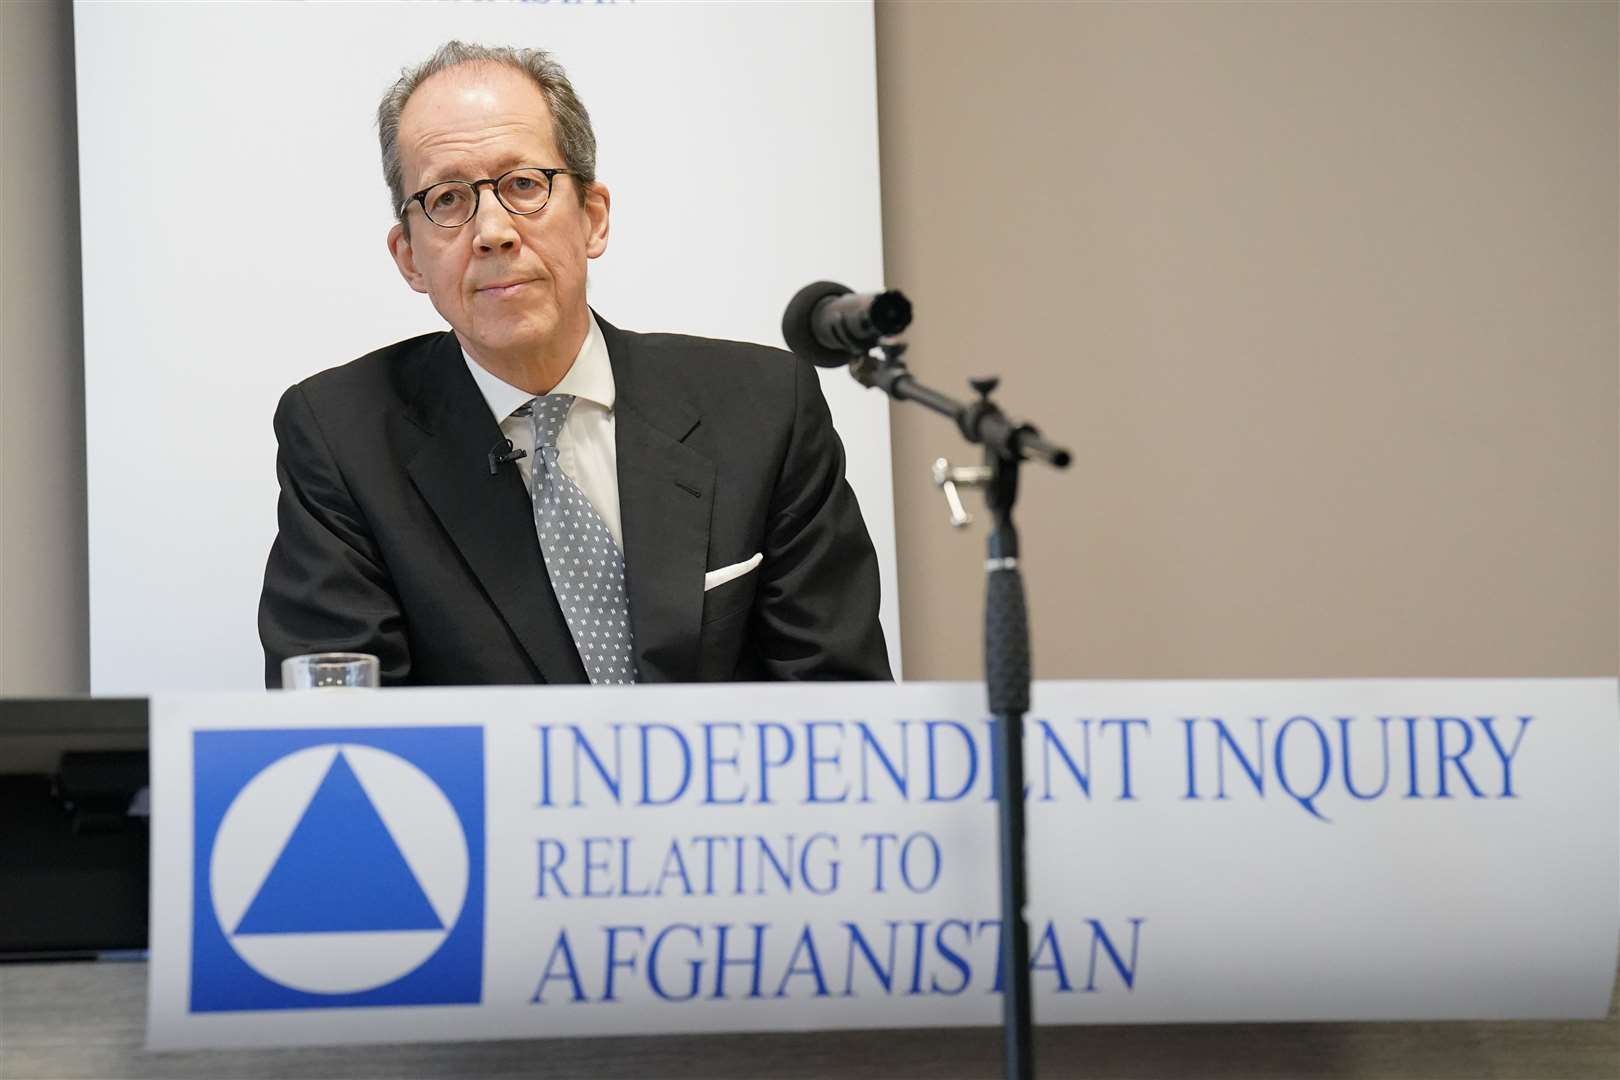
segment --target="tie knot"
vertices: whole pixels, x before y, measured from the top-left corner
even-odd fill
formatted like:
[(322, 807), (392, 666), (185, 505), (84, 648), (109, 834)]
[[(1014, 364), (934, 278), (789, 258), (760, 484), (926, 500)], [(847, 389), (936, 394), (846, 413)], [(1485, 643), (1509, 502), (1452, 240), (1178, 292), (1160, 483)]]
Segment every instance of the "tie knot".
[(573, 394), (547, 394), (532, 399), (527, 406), (534, 433), (536, 449), (556, 446), (558, 437), (575, 399)]

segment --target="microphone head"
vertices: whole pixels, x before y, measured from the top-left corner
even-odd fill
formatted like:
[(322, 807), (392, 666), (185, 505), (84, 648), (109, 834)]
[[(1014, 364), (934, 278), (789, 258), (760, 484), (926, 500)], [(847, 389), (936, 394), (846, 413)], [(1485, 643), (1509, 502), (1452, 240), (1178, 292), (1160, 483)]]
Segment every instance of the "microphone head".
[(820, 281), (802, 288), (794, 297), (786, 308), (782, 323), (783, 336), (790, 350), (798, 356), (820, 367), (839, 368), (847, 366), (855, 357), (848, 353), (828, 348), (818, 341), (813, 331), (812, 315), (823, 302), (853, 292), (848, 287), (834, 282)]
[(888, 290), (874, 297), (869, 310), (868, 316), (874, 328), (884, 337), (891, 337), (906, 329), (912, 318), (912, 305), (902, 293), (896, 290)]

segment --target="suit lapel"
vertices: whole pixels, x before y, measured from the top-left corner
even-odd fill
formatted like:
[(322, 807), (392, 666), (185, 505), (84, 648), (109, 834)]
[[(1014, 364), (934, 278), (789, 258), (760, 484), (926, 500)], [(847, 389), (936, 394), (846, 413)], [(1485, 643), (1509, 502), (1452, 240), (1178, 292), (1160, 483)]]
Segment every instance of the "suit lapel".
[(407, 471), (520, 644), (548, 683), (586, 682), (585, 673), (545, 571), (535, 531), (532, 505), (515, 467), (503, 465), (493, 477), (489, 472), (488, 452), (504, 437), (464, 363), (455, 335), (448, 333), (420, 359), (407, 392), (414, 406), (410, 418), (421, 440), (405, 452)]
[(701, 415), (666, 372), (658, 370), (659, 358), (648, 357), (635, 335), (624, 334), (598, 318), (607, 344), (615, 382), (615, 438), (627, 588), (640, 682), (685, 681), (696, 677), (715, 474), (714, 463), (684, 442), (701, 421)]

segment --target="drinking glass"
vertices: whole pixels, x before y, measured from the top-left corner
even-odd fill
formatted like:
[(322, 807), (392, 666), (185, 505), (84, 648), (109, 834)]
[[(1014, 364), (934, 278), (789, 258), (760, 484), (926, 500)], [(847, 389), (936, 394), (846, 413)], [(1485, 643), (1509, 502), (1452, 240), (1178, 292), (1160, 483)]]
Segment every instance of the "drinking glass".
[(328, 652), (296, 656), (283, 660), (281, 667), (283, 689), (296, 690), (350, 688), (376, 688), (380, 685), (379, 662), (377, 656), (361, 653)]

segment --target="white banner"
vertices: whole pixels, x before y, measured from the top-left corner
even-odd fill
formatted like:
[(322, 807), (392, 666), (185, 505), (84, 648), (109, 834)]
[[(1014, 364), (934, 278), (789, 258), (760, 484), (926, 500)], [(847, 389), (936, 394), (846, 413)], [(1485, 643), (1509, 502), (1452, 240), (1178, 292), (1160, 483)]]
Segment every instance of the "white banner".
[[(977, 684), (826, 685), (359, 691), (161, 697), (152, 701), (153, 845), (149, 1041), (153, 1048), (998, 1023), (999, 1010), (996, 820), (990, 734)], [(1620, 732), (1614, 679), (1038, 683), (1026, 732), (1032, 967), (1039, 1023), (1600, 1017), (1607, 1011), (1620, 925)]]

